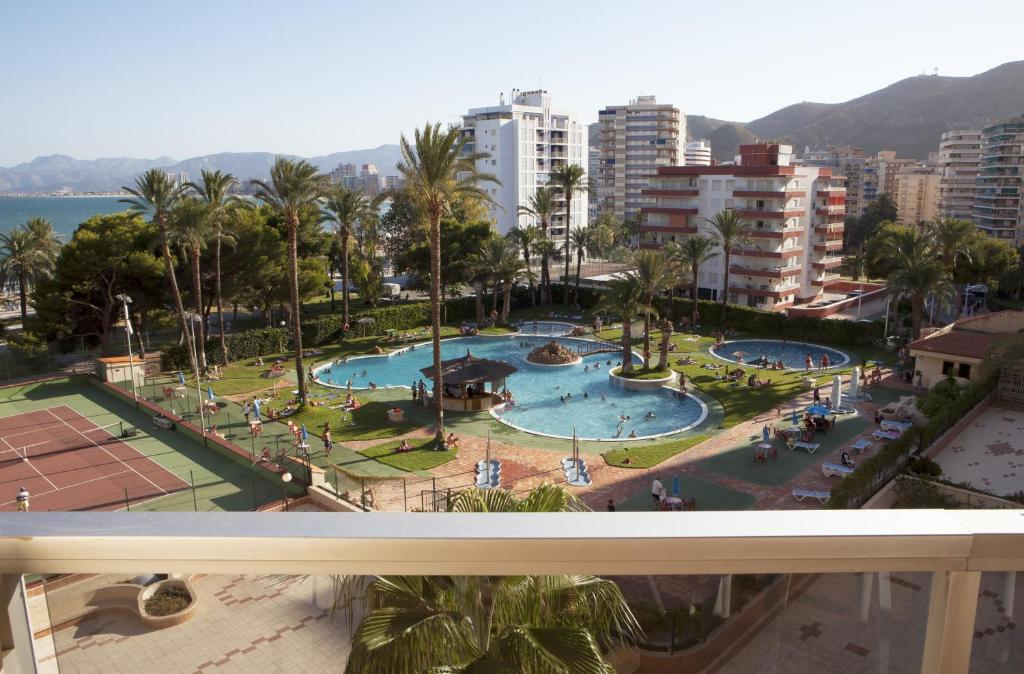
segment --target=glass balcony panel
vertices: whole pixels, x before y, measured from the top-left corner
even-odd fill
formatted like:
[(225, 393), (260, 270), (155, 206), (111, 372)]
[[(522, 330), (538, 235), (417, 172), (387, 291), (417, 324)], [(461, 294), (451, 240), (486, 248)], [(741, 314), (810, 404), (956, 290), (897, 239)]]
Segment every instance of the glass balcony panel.
[(970, 672), (980, 674), (1010, 674), (1024, 671), (1024, 639), (1021, 635), (1020, 622), (1024, 614), (1024, 573), (1014, 572), (986, 572), (982, 574), (975, 622), (970, 664)]

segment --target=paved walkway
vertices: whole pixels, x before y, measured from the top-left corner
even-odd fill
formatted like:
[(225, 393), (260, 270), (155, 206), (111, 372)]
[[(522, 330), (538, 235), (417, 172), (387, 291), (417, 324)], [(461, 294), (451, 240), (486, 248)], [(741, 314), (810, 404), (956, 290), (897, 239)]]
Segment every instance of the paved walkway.
[(1002, 496), (1011, 495), (1024, 489), (1024, 412), (1001, 408), (989, 407), (942, 451), (934, 457), (943, 469), (944, 477), (958, 483), (970, 483), (973, 487)]

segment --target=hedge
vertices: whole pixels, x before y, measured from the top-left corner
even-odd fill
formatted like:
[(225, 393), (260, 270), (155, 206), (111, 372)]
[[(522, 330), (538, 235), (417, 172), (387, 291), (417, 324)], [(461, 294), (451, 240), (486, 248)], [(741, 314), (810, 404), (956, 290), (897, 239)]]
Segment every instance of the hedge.
[(901, 471), (913, 455), (926, 449), (984, 399), (994, 389), (998, 379), (998, 371), (986, 378), (964, 389), (961, 395), (942, 410), (929, 419), (923, 426), (912, 426), (899, 439), (886, 443), (879, 452), (859, 463), (853, 473), (845, 478), (831, 491), (831, 495), (825, 507), (831, 509), (857, 508), (871, 497), (888, 481)]
[[(261, 328), (244, 331), (227, 336), (225, 340), (230, 360), (235, 361), (255, 358), (265, 355), (279, 352), (290, 348), (292, 344), (291, 331), (286, 328)], [(161, 356), (162, 368), (166, 370), (187, 369), (191, 367), (191, 362), (185, 343), (164, 349)], [(206, 346), (207, 361), (212, 364), (224, 364), (220, 348), (219, 338), (207, 339)]]

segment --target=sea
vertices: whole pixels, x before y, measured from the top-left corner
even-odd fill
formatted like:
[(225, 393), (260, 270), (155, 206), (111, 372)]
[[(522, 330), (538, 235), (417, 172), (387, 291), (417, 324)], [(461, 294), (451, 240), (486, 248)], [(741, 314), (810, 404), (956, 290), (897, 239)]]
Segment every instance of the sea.
[(128, 209), (127, 205), (119, 202), (120, 196), (19, 196), (17, 197), (0, 197), (0, 233), (5, 233), (22, 224), (32, 217), (42, 217), (52, 222), (56, 231), (66, 241), (80, 224), (94, 215), (118, 212)]

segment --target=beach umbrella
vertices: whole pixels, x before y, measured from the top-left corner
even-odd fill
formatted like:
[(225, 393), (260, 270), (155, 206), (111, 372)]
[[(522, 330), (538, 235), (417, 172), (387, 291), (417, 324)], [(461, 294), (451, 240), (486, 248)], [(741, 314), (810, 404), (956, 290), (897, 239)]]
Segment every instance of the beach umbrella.
[(186, 384), (185, 378), (183, 373), (180, 369), (178, 372), (178, 376), (179, 384), (183, 386)]
[(208, 392), (207, 390), (209, 400), (211, 401), (215, 400), (215, 395), (213, 391), (211, 386), (208, 385)]
[(807, 408), (807, 412), (813, 415), (820, 416), (824, 416), (829, 413), (829, 409), (822, 405), (814, 405)]
[(832, 394), (832, 408), (837, 409), (841, 407), (842, 399), (841, 377), (839, 375), (835, 375), (833, 379)]
[(672, 492), (673, 496), (680, 496), (681, 485), (680, 484), (680, 479), (678, 475), (673, 475), (672, 482)]

